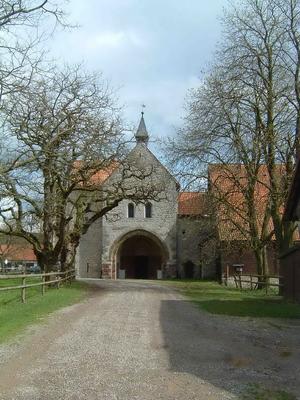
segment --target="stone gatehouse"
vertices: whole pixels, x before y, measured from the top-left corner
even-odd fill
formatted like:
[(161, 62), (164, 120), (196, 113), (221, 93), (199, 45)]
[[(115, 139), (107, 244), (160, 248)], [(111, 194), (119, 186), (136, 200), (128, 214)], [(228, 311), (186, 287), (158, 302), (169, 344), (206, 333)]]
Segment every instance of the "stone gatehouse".
[[(200, 267), (200, 252), (199, 233), (205, 217), (203, 207), (203, 193), (180, 192), (179, 184), (148, 148), (149, 136), (142, 116), (135, 137), (137, 143), (127, 157), (127, 163), (133, 162), (151, 167), (158, 185), (163, 182), (165, 195), (163, 199), (156, 201), (147, 201), (136, 204), (128, 200), (124, 200), (104, 217), (96, 221), (82, 238), (78, 250), (76, 261), (77, 275), (81, 277), (116, 279), (156, 279), (172, 277), (215, 277), (215, 267), (214, 263)], [(142, 183), (136, 180), (136, 186)], [(115, 178), (111, 176), (108, 180)]]

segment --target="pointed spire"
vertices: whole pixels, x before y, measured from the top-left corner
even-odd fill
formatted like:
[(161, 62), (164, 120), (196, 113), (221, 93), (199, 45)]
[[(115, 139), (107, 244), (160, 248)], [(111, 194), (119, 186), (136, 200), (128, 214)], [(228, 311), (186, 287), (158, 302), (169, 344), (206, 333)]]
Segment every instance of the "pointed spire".
[(144, 112), (141, 112), (142, 116), (136, 133), (135, 136), (137, 143), (143, 143), (147, 144), (149, 139), (149, 136), (146, 127), (144, 119)]

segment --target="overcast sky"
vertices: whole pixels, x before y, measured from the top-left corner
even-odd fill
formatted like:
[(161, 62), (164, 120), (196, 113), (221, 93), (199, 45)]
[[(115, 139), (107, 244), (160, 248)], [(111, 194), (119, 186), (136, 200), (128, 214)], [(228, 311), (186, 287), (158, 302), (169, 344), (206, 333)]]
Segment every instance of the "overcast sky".
[(79, 28), (70, 32), (66, 31), (57, 33), (52, 43), (52, 51), (61, 61), (76, 62), (84, 61), (88, 69), (102, 71), (104, 75), (118, 91), (120, 103), (124, 105), (124, 114), (128, 121), (137, 125), (140, 117), (141, 104), (146, 104), (145, 119), (149, 133), (155, 137), (164, 137), (173, 133), (175, 127), (180, 124), (183, 113), (183, 102), (188, 89), (197, 86), (201, 72), (210, 60), (216, 44), (220, 37), (220, 18), (225, 0), (86, 0), (70, 0), (68, 8), (71, 21), (80, 24)]

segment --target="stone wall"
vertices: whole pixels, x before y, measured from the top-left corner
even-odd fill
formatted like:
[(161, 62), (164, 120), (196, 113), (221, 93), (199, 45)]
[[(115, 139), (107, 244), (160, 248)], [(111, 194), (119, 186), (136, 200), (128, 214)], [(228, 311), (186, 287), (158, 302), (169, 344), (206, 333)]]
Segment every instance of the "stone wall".
[(212, 228), (209, 219), (198, 217), (183, 216), (178, 217), (177, 228), (178, 264), (178, 277), (183, 278), (193, 278), (197, 279), (206, 278), (216, 278), (215, 247), (214, 249), (215, 241), (211, 242), (210, 239)]
[(99, 219), (91, 225), (87, 233), (81, 238), (79, 246), (77, 253), (76, 262), (77, 275), (81, 277), (92, 278), (100, 278), (101, 268), (101, 258), (102, 236), (102, 219)]
[[(80, 243), (77, 259), (79, 275), (83, 277), (100, 277), (107, 278), (114, 277), (115, 260), (115, 254), (112, 249), (116, 251), (124, 236), (133, 231), (146, 231), (158, 238), (168, 255), (164, 268), (164, 275), (170, 277), (176, 277), (177, 253), (177, 228), (178, 190), (176, 181), (144, 144), (137, 144), (128, 156), (124, 165), (114, 172), (105, 184), (104, 190), (125, 186), (128, 193), (135, 194), (140, 187), (144, 190), (153, 187), (157, 193), (153, 194), (154, 198), (148, 198), (152, 205), (152, 218), (145, 218), (145, 204), (141, 203), (135, 204), (135, 218), (128, 218), (128, 200), (121, 201), (118, 206), (109, 212), (100, 220), (93, 225), (82, 239)], [(138, 174), (144, 175), (145, 179), (139, 179), (135, 176), (124, 181), (124, 168), (125, 172), (128, 165)]]
[[(167, 250), (169, 256), (168, 263), (174, 265), (177, 263), (176, 240), (176, 227), (178, 200), (177, 184), (175, 180), (149, 150), (144, 144), (137, 144), (125, 161), (139, 173), (144, 173), (146, 177), (144, 179), (132, 178), (132, 183), (127, 182), (127, 186), (132, 186), (133, 193), (141, 188), (154, 188), (153, 194), (150, 189), (150, 196), (149, 200), (152, 205), (152, 214), (151, 218), (146, 218), (145, 213), (145, 203), (139, 203), (134, 205), (135, 213), (134, 218), (128, 218), (128, 208), (129, 200), (124, 200), (113, 210), (107, 214), (103, 221), (102, 263), (105, 264), (112, 262), (112, 247), (116, 248), (124, 236), (130, 232), (135, 231), (144, 231), (149, 232), (158, 238)], [(108, 180), (107, 185), (111, 185), (120, 180), (120, 172), (118, 171)]]
[[(135, 218), (128, 218), (127, 211), (129, 201), (125, 200), (120, 203), (118, 207), (108, 214), (106, 218), (103, 221), (103, 257), (102, 262), (105, 263), (111, 261), (111, 247), (121, 241), (122, 237), (128, 233), (134, 231), (147, 231), (154, 235), (164, 243), (168, 250), (171, 260), (176, 261), (176, 216), (174, 212), (174, 202), (163, 201), (157, 202), (152, 202), (152, 218), (145, 218), (143, 204), (137, 204), (135, 207)], [(120, 220), (115, 221), (116, 214)]]

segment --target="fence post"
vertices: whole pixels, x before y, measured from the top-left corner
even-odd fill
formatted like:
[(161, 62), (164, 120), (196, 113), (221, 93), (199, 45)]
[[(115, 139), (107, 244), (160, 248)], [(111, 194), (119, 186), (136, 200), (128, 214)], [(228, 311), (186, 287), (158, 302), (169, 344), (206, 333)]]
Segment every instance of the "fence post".
[(241, 291), (242, 289), (241, 275), (241, 273), (240, 272), (238, 273), (239, 279), (239, 287)]
[(56, 276), (57, 280), (57, 289), (59, 289), (60, 285), (60, 275), (58, 275)]
[[(26, 288), (24, 287), (22, 287), (21, 292), (21, 297), (22, 303), (25, 303), (26, 301)], [(24, 276), (22, 279), (22, 286), (25, 286), (26, 282), (26, 278)]]
[(233, 276), (235, 285), (236, 287), (236, 289), (238, 289), (238, 285), (236, 275), (234, 274)]
[(42, 275), (42, 295), (46, 294), (45, 293), (45, 277), (46, 276)]
[(225, 285), (228, 286), (229, 271), (229, 267), (230, 266), (226, 265), (226, 270), (225, 275), (226, 273), (225, 278)]

